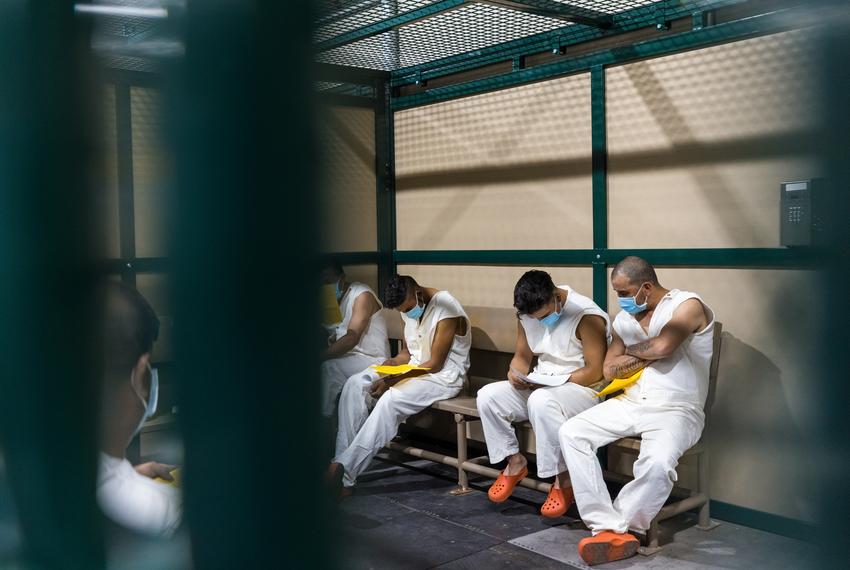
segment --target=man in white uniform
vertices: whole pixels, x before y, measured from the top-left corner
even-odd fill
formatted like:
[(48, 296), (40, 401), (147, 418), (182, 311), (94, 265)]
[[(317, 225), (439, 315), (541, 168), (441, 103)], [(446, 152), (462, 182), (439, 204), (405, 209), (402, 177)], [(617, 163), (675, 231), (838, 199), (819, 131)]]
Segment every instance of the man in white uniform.
[[(548, 497), (541, 509), (541, 514), (548, 517), (562, 516), (572, 502), (572, 493), (558, 438), (558, 430), (566, 420), (596, 404), (596, 392), (588, 386), (598, 387), (602, 380), (602, 368), (610, 335), (609, 316), (591, 300), (565, 285), (555, 286), (549, 274), (534, 269), (524, 274), (514, 288), (514, 304), (518, 317), (516, 349), (508, 373), (508, 381), (496, 382), (486, 385), (478, 392), (477, 402), (491, 463), (509, 459), (506, 468), (490, 489), (488, 495), (493, 502), (506, 501), (516, 485), (527, 473), (527, 461), (521, 452), (512, 422), (530, 420), (535, 432), (538, 477), (555, 477)], [(565, 383), (555, 386), (542, 386), (528, 383), (518, 378), (513, 370), (527, 375), (535, 355), (538, 359), (534, 373), (569, 378)]]
[(382, 377), (372, 369), (367, 369), (347, 379), (340, 398), (336, 455), (329, 467), (327, 478), (335, 494), (344, 494), (340, 486), (353, 487), (359, 474), (366, 469), (372, 459), (397, 433), (399, 425), (410, 416), (426, 408), (436, 401), (454, 397), (461, 391), (468, 369), (471, 344), (471, 329), (467, 315), (457, 300), (449, 292), (421, 286), (410, 276), (395, 276), (387, 285), (385, 296), (386, 306), (400, 311), (404, 324), (404, 338), (402, 350), (387, 365), (408, 364), (429, 369), (400, 375)]
[[(628, 257), (615, 266), (611, 279), (622, 309), (613, 321), (614, 337), (605, 361), (604, 371), (606, 378), (623, 378), (643, 369), (639, 380), (625, 389), (622, 395), (598, 405), (569, 420), (560, 430), (560, 440), (572, 481), (579, 513), (594, 535), (579, 542), (579, 554), (590, 565), (624, 558), (637, 553), (638, 540), (627, 531), (645, 532), (667, 498), (677, 477), (675, 469), (682, 454), (698, 442), (704, 425), (704, 406), (707, 396), (713, 345), (714, 314), (695, 293), (661, 287), (652, 266), (642, 258)], [(640, 454), (633, 468), (634, 480), (624, 486), (614, 502), (609, 495), (596, 454), (599, 447), (626, 436), (640, 436), (642, 440)]]
[(331, 330), (330, 345), (323, 351), (321, 371), (322, 393), (322, 415), (330, 418), (336, 408), (337, 400), (345, 382), (350, 376), (375, 364), (380, 364), (389, 358), (390, 351), (386, 323), (381, 311), (382, 306), (376, 294), (367, 285), (357, 282), (347, 282), (342, 266), (334, 261), (323, 270), (321, 275), (324, 285), (333, 285), (343, 321), (334, 325)]
[(102, 511), (112, 520), (129, 529), (152, 536), (167, 536), (172, 534), (179, 525), (182, 517), (182, 498), (178, 489), (153, 480), (157, 477), (171, 482), (173, 466), (150, 462), (133, 467), (125, 457), (126, 448), (146, 420), (155, 412), (158, 398), (158, 378), (155, 370), (150, 365), (151, 352), (159, 331), (159, 321), (150, 305), (136, 290), (122, 284), (110, 283), (106, 289), (104, 322), (105, 356), (104, 376), (101, 385), (101, 448), (99, 473), (97, 487), (97, 499)]

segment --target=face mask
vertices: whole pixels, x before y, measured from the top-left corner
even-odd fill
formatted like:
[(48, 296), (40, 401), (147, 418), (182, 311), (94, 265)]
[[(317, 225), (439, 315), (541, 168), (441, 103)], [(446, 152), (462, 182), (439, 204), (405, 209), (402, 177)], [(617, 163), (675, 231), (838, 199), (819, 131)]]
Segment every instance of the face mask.
[(561, 315), (561, 310), (558, 306), (557, 299), (556, 302), (556, 310), (539, 321), (542, 324), (546, 327), (551, 329), (559, 322)]
[[(134, 391), (145, 409), (138, 426), (134, 432), (131, 440), (139, 433), (144, 423), (156, 412), (158, 401), (158, 372), (148, 364), (146, 365), (151, 376), (150, 393), (147, 403), (136, 390), (135, 385), (132, 385)], [(131, 385), (133, 380), (133, 373), (131, 373)]]
[(408, 318), (413, 319), (419, 319), (424, 312), (425, 306), (418, 304), (418, 295), (417, 298), (417, 304), (415, 307), (404, 313)]
[(646, 310), (648, 305), (648, 293), (643, 304), (638, 305), (636, 301), (637, 293), (634, 297), (618, 298), (618, 302), (622, 310), (632, 315), (637, 314)]

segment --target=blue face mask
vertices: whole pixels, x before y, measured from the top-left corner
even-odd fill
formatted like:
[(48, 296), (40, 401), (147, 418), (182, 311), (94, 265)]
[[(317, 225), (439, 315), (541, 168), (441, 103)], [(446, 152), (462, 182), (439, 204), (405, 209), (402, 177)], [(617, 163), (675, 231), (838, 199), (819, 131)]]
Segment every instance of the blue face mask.
[(418, 300), (418, 295), (417, 298), (417, 304), (415, 307), (404, 313), (408, 318), (413, 319), (419, 319), (423, 314), (425, 309), (425, 305), (419, 305)]
[(643, 304), (637, 304), (636, 300), (637, 294), (632, 297), (618, 298), (618, 302), (622, 310), (632, 315), (640, 313), (646, 310), (648, 305), (648, 295), (647, 295)]
[(539, 322), (548, 328), (552, 328), (559, 322), (561, 315), (561, 310), (558, 306), (557, 299), (556, 302), (556, 310), (552, 313), (541, 319), (539, 319)]

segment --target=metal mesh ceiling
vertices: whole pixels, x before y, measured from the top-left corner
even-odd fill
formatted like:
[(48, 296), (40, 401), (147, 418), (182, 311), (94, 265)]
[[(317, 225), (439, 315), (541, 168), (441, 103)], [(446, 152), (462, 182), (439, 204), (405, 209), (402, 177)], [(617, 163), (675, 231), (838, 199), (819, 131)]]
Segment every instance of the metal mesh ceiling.
[(561, 29), (566, 34), (595, 30), (595, 26), (585, 23), (573, 23), (556, 14), (558, 7), (585, 16), (614, 16), (627, 14), (641, 7), (663, 14), (670, 6), (699, 3), (663, 0), (516, 0), (509, 8), (499, 1), (378, 0), (322, 0), (314, 40), (319, 52), (317, 58), (320, 62), (390, 71), (422, 64), (539, 34)]

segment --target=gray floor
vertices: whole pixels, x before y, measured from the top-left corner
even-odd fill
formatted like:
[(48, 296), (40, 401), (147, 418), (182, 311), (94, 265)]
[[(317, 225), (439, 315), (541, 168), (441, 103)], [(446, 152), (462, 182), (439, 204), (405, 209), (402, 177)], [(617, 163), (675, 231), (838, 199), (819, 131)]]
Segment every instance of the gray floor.
[[(579, 540), (588, 535), (573, 506), (564, 518), (551, 521), (540, 516), (537, 510), (545, 497), (540, 493), (522, 488), (506, 503), (495, 505), (487, 499), (486, 490), (491, 480), (477, 477), (471, 481), (477, 492), (458, 497), (448, 494), (456, 486), (454, 469), (429, 462), (392, 457), (376, 460), (361, 478), (355, 495), (340, 503), (340, 523), (345, 539), (342, 566), (346, 568), (407, 569), (441, 568), (462, 569), (497, 568), (587, 568), (578, 557), (576, 547)], [(807, 568), (815, 556), (814, 547), (804, 542), (728, 523), (708, 532), (695, 529), (695, 515), (686, 514), (662, 523), (662, 552), (650, 557), (641, 556), (602, 566), (607, 569)]]

